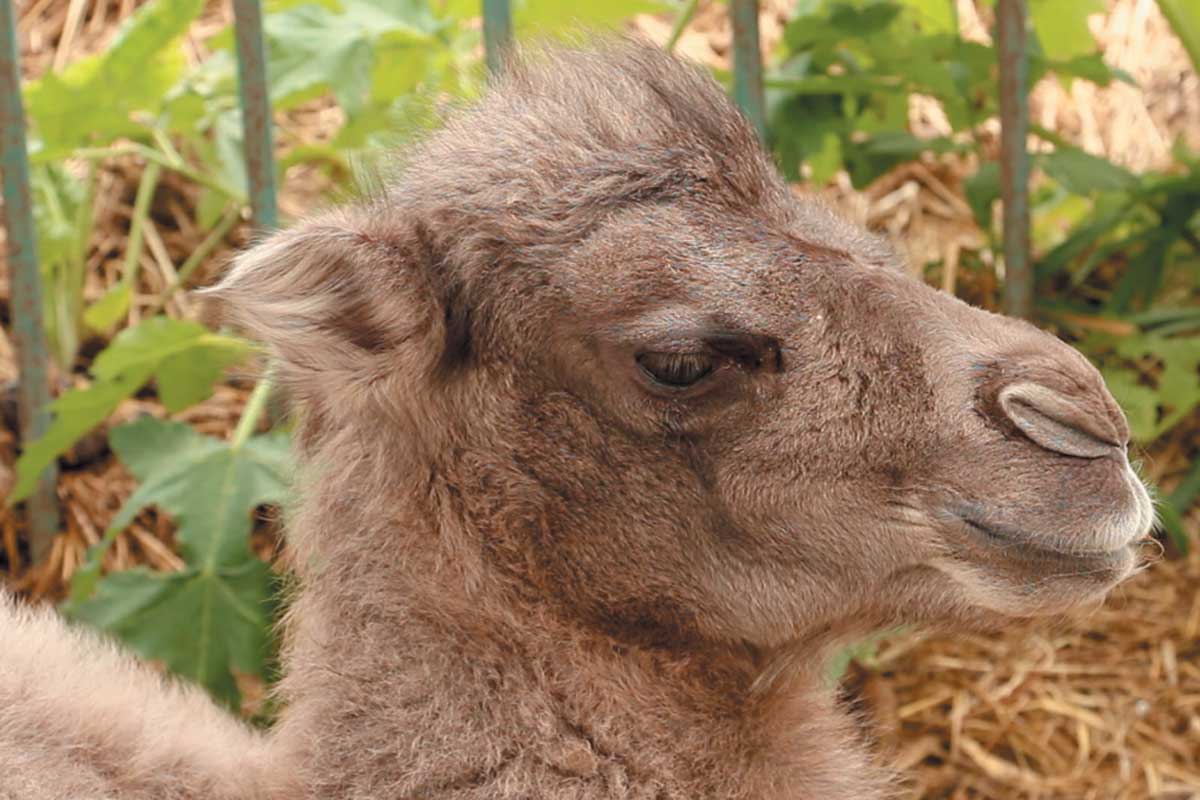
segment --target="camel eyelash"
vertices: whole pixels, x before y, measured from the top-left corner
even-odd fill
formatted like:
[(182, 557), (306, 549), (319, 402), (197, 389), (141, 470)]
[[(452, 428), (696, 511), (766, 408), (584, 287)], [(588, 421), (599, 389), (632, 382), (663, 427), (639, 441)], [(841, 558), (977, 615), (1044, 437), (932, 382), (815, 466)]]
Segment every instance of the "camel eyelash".
[(782, 371), (782, 350), (775, 341), (769, 337), (741, 333), (719, 332), (698, 337), (700, 341), (688, 350), (677, 342), (661, 345), (661, 349), (650, 349), (637, 354), (636, 360), (643, 373), (658, 387), (679, 391), (695, 387), (727, 365), (732, 365), (745, 370), (770, 369), (774, 371)]
[(728, 357), (743, 368), (756, 369), (768, 368), (777, 371), (782, 371), (782, 349), (777, 341), (772, 337), (759, 334), (722, 332), (707, 335), (703, 339), (707, 347), (716, 353)]

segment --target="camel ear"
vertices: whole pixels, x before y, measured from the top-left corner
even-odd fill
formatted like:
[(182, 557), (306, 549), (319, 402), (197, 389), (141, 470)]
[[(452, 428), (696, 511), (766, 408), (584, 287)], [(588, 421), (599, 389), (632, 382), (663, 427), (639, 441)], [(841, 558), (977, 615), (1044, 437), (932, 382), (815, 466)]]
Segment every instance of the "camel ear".
[(410, 382), (461, 357), (470, 338), (463, 328), (470, 316), (455, 307), (458, 294), (443, 285), (439, 260), (434, 257), (428, 238), (417, 224), (394, 225), (385, 213), (354, 209), (331, 213), (270, 236), (237, 258), (221, 283), (203, 293), (214, 302), (222, 320), (266, 345), (282, 379), (298, 402), (328, 408), (379, 385), (382, 379), (402, 372)]

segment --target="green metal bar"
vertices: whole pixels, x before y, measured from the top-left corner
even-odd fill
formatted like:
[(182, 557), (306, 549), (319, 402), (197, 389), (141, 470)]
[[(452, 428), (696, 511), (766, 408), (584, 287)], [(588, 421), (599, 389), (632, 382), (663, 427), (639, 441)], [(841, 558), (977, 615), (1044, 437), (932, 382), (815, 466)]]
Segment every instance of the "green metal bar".
[(734, 59), (734, 98), (759, 134), (760, 139), (766, 140), (766, 120), (763, 84), (763, 71), (759, 35), (758, 0), (731, 0)]
[(269, 230), (278, 227), (278, 210), (277, 206), (271, 111), (267, 78), (262, 17), (259, 0), (233, 0), (238, 61), (240, 101), (243, 115), (244, 155), (249, 181), (249, 192), (254, 223), (258, 230)]
[[(0, 116), (0, 168), (3, 172), (4, 221), (7, 235), (13, 341), (17, 352), (20, 377), (18, 402), (22, 441), (27, 443), (41, 436), (48, 426), (50, 397), (49, 355), (43, 320), (43, 300), (36, 245), (36, 231), (31, 200), (25, 121), (20, 83), (19, 55), (16, 39), (16, 18), (14, 6), (9, 0), (0, 0)], [(52, 465), (40, 475), (35, 490), (27, 501), (30, 549), (33, 562), (41, 561), (48, 553), (59, 524), (56, 490), (56, 468)]]
[(1029, 130), (1028, 79), (1029, 70), (1027, 46), (1028, 18), (1025, 0), (999, 0), (997, 7), (1001, 129), (1001, 197), (1003, 205), (1003, 244), (1005, 271), (1005, 311), (1012, 316), (1030, 318), (1033, 310), (1033, 273), (1030, 261), (1030, 215), (1028, 193), (1030, 161), (1027, 145)]
[(483, 14), (485, 54), (488, 71), (491, 75), (499, 74), (505, 60), (507, 51), (511, 48), (513, 40), (513, 29), (510, 0), (483, 0)]

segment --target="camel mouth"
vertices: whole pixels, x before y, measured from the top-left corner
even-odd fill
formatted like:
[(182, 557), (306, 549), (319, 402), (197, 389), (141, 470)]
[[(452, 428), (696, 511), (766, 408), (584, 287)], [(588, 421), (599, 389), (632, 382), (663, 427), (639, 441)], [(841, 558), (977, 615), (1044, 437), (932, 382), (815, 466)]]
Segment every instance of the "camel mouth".
[(947, 539), (956, 556), (965, 562), (1011, 578), (1060, 583), (1076, 586), (1082, 600), (1098, 591), (1104, 592), (1131, 576), (1139, 563), (1140, 542), (1147, 537), (1141, 533), (1127, 537), (1110, 547), (1090, 546), (1082, 543), (1070, 545), (1054, 538), (973, 516), (956, 514)]
[(969, 516), (959, 516), (961, 527), (974, 542), (986, 548), (1003, 553), (1006, 558), (1025, 561), (1064, 561), (1101, 564), (1123, 562), (1128, 554), (1134, 551), (1139, 537), (1110, 548), (1078, 546), (1066, 546), (1052, 539), (991, 521), (986, 522)]

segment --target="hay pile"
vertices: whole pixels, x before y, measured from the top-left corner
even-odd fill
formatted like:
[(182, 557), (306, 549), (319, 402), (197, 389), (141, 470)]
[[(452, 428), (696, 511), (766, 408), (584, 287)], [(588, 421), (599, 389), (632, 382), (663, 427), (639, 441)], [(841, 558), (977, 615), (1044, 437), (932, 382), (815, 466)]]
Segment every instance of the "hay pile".
[(904, 636), (887, 641), (867, 665), (856, 665), (850, 679), (895, 766), (906, 774), (911, 796), (925, 798), (1151, 798), (1179, 800), (1200, 796), (1200, 555), (1185, 559), (1160, 561), (1122, 588), (1101, 608), (1071, 621), (1014, 626), (997, 635), (940, 637)]
[[(853, 665), (846, 685), (852, 702), (861, 704), (884, 752), (909, 776), (908, 795), (915, 798), (1200, 798), (1200, 556), (1161, 559), (1119, 591), (1106, 606), (1068, 623), (1015, 625), (995, 636), (940, 637), (906, 634), (892, 638), (868, 661)], [(1092, 25), (1110, 60), (1138, 78), (1141, 87), (1040, 84), (1032, 101), (1033, 119), (1087, 148), (1136, 169), (1164, 166), (1177, 136), (1200, 148), (1200, 81), (1151, 0), (1117, 0)], [(820, 190), (848, 214), (891, 235), (906, 248), (916, 274), (984, 308), (999, 306), (994, 261), (964, 199), (962, 180), (970, 166), (948, 158), (930, 158), (899, 167), (859, 193), (843, 177)], [(64, 512), (63, 529), (45, 563), (29, 564), (20, 513), (0, 508), (0, 569), (11, 586), (34, 598), (59, 599), (89, 545), (95, 543), (135, 483), (107, 449), (102, 431), (79, 444), (66, 458), (58, 490)], [(18, 4), (24, 71), (30, 77), (102, 48), (141, 0), (30, 0)], [(170, 267), (180, 264), (204, 237), (191, 221), (197, 189), (168, 171), (155, 194), (147, 253), (132, 317), (154, 308), (169, 282)], [(85, 294), (93, 301), (118, 279), (141, 163), (125, 159), (104, 164)], [(164, 570), (179, 569), (170, 519), (148, 509), (118, 538), (105, 563), (111, 570), (141, 564)], [(1191, 419), (1142, 454), (1145, 472), (1169, 492), (1200, 452), (1200, 419)], [(705, 2), (678, 44), (680, 53), (728, 68), (730, 35), (724, 5)], [(228, 436), (238, 420), (249, 388), (234, 381), (179, 417), (211, 435)], [(340, 115), (327, 98), (276, 118), (285, 140), (299, 144), (327, 137)], [(300, 166), (284, 175), (283, 211), (298, 215), (328, 186), (314, 171)], [(212, 0), (189, 36), (190, 58), (203, 58), (206, 40), (232, 17), (227, 3)], [(0, 493), (11, 485), (16, 449), (11, 391), (4, 399), (0, 439)], [(781, 37), (792, 0), (763, 0), (762, 37), (768, 49)], [(202, 285), (245, 239), (246, 225), (238, 223), (194, 277)], [(915, 131), (938, 135), (940, 110), (917, 98), (910, 113)], [(969, 0), (959, 0), (960, 21), (970, 36), (985, 39), (987, 27)], [(115, 421), (164, 410), (148, 395), (123, 404)], [(270, 559), (278, 532), (266, 521), (254, 533), (255, 552)], [(653, 39), (666, 40), (671, 21), (643, 16), (635, 24)], [(6, 333), (0, 329), (0, 380), (17, 375)], [(179, 317), (196, 310), (177, 295), (166, 308)], [(1070, 336), (1077, 328), (1108, 323), (1085, 318), (1058, 331)], [(1193, 533), (1200, 531), (1200, 507), (1193, 507), (1186, 521)], [(7, 274), (0, 271), (0, 303), (8, 304)], [(104, 344), (94, 340), (85, 344), (85, 360)], [(60, 375), (63, 386), (83, 379)]]

